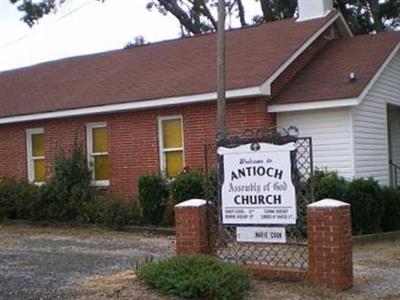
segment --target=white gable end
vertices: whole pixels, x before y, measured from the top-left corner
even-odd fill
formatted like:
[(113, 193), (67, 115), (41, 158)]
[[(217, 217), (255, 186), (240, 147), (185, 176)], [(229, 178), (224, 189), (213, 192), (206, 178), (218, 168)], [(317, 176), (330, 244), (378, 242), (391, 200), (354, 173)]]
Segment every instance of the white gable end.
[[(298, 127), (300, 136), (312, 137), (314, 161), (315, 168), (337, 171), (339, 175), (349, 179), (363, 177), (373, 177), (383, 185), (390, 185), (391, 179), (389, 163), (390, 158), (400, 166), (400, 49), (392, 58), (363, 98), (357, 105), (352, 107), (316, 109), (288, 112), (278, 112), (277, 117), (278, 127), (285, 127), (294, 126)], [(400, 169), (397, 180), (400, 184)], [(389, 144), (389, 135), (392, 139)]]
[[(356, 177), (368, 177), (372, 176), (378, 180), (382, 185), (389, 185), (390, 181), (389, 158), (388, 126), (387, 109), (388, 103), (400, 107), (400, 52), (398, 52), (387, 66), (366, 96), (360, 104), (352, 109), (354, 137), (355, 169), (355, 173)], [(400, 114), (397, 119), (393, 119), (392, 129), (400, 128)]]

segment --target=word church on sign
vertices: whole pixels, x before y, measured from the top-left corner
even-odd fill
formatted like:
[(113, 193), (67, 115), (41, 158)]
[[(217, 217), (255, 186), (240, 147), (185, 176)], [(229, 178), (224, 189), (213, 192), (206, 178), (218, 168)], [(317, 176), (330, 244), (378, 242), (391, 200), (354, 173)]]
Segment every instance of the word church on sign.
[(242, 224), (296, 224), (297, 212), (295, 189), (292, 180), (291, 152), (296, 149), (296, 143), (288, 143), (284, 145), (276, 145), (265, 143), (259, 143), (255, 151), (251, 144), (242, 145), (234, 148), (218, 147), (218, 154), (222, 156), (223, 164), (224, 181), (221, 188), (221, 204), (222, 220), (223, 224), (239, 225)]

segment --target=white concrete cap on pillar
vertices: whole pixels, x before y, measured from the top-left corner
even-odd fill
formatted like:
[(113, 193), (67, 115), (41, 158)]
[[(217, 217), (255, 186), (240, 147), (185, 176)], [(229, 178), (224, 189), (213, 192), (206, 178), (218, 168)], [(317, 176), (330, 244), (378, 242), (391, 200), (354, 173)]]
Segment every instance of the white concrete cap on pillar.
[(326, 16), (329, 12), (333, 10), (333, 0), (298, 0), (298, 6), (299, 16), (297, 20), (299, 22), (319, 18)]
[(310, 204), (306, 207), (315, 208), (321, 208), (325, 207), (327, 208), (338, 207), (349, 206), (349, 204), (338, 200), (330, 199), (324, 199)]
[(207, 201), (202, 199), (192, 199), (185, 201), (178, 204), (174, 207), (199, 207), (207, 204)]

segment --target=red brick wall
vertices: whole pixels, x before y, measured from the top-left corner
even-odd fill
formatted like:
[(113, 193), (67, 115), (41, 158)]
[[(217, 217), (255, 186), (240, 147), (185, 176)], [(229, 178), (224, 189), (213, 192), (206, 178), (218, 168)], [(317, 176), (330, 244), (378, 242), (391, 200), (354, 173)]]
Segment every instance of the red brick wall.
[(350, 288), (353, 284), (352, 240), (351, 213), (351, 206), (343, 202), (341, 206), (323, 207), (314, 207), (308, 206), (307, 211), (307, 222), (309, 262), (308, 280), (312, 283), (338, 290)]
[[(313, 284), (338, 290), (349, 289), (353, 284), (352, 240), (351, 219), (351, 208), (349, 204), (333, 200), (323, 200), (307, 206), (307, 216), (308, 248), (309, 264), (308, 268), (289, 268), (269, 266), (255, 263), (244, 262), (245, 266), (252, 272), (255, 278), (262, 280), (288, 280), (292, 281), (306, 280)], [(176, 255), (207, 254), (212, 255), (218, 252), (213, 247), (216, 243), (210, 241), (207, 235), (207, 204), (199, 205), (190, 201), (186, 201), (175, 206), (176, 236)]]
[[(216, 107), (215, 103), (200, 104), (113, 114), (33, 122), (27, 123), (4, 125), (0, 125), (0, 176), (12, 177), (23, 180), (27, 179), (26, 141), (25, 130), (31, 128), (43, 127), (45, 132), (45, 153), (48, 172), (51, 170), (57, 146), (69, 150), (76, 134), (84, 147), (86, 146), (86, 123), (106, 121), (109, 129), (109, 150), (111, 169), (111, 182), (110, 191), (116, 194), (130, 196), (136, 193), (137, 180), (140, 175), (150, 171), (158, 172), (159, 168), (159, 158), (157, 117), (178, 114), (183, 115), (184, 129), (185, 157), (186, 167), (200, 169), (204, 167), (204, 150), (203, 145), (214, 142), (216, 133)], [(268, 113), (266, 99), (247, 99), (243, 100), (228, 101), (227, 125), (229, 129), (270, 127), (275, 126), (276, 122), (275, 115)]]
[(207, 214), (207, 205), (203, 205), (198, 207), (188, 206), (182, 206), (184, 207), (175, 206), (175, 217), (176, 239), (176, 251), (177, 255), (209, 254), (211, 254), (211, 246), (208, 241)]

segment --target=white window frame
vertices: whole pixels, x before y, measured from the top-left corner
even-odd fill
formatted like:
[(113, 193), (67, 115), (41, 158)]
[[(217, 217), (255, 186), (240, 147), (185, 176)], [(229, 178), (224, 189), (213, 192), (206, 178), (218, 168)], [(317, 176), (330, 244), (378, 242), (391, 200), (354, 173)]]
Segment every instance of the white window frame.
[(33, 135), (40, 134), (44, 134), (44, 129), (42, 128), (33, 128), (31, 129), (27, 129), (26, 132), (27, 157), (27, 167), (28, 181), (39, 185), (44, 183), (45, 182), (41, 182), (35, 181), (35, 173), (34, 164), (35, 160), (45, 160), (45, 156), (33, 156), (32, 137)]
[(95, 180), (94, 161), (94, 157), (96, 156), (105, 155), (109, 156), (109, 152), (105, 152), (93, 153), (93, 129), (98, 128), (107, 128), (107, 123), (105, 122), (97, 122), (95, 123), (90, 123), (86, 124), (87, 150), (87, 157), (89, 168), (93, 171), (92, 174), (92, 185), (100, 187), (108, 187), (110, 184), (110, 180)]
[[(178, 151), (182, 151), (183, 168), (185, 168), (185, 153), (184, 132), (184, 127), (183, 116), (181, 115), (170, 115), (168, 116), (162, 116), (158, 117), (158, 125), (159, 145), (159, 149), (160, 169), (161, 173), (166, 176), (166, 160), (165, 153), (170, 152)], [(164, 144), (163, 137), (163, 127), (162, 122), (166, 120), (173, 120), (175, 119), (179, 119), (181, 123), (182, 146), (177, 148), (170, 148), (164, 149), (163, 144)]]

